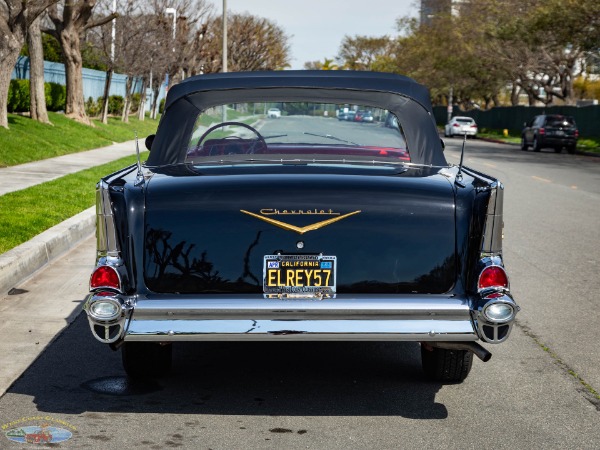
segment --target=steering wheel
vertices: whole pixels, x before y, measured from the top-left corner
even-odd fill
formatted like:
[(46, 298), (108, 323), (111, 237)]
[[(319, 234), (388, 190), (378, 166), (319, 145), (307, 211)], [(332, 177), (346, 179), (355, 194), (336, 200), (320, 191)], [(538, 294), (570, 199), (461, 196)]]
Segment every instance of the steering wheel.
[[(226, 126), (240, 126), (245, 128), (253, 132), (257, 137), (256, 141), (253, 144), (246, 152), (247, 154), (255, 153), (255, 149), (258, 143), (261, 143), (262, 147), (266, 148), (267, 146), (266, 142), (263, 136), (253, 127), (247, 124), (241, 122), (231, 121), (227, 121), (215, 125), (206, 130), (199, 139), (196, 149), (200, 147), (205, 138), (213, 131), (218, 128)], [(228, 136), (223, 139), (244, 139), (238, 136)]]

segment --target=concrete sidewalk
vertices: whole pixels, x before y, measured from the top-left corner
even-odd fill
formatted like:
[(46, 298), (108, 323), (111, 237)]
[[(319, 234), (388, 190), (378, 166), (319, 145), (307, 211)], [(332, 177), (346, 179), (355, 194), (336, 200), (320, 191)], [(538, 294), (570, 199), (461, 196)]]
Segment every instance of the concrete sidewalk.
[[(0, 168), (0, 195), (20, 190), (58, 178), (73, 173), (110, 162), (135, 153), (135, 140), (115, 144), (105, 147), (61, 156), (10, 167)], [(140, 140), (140, 151), (145, 151), (143, 140)]]
[[(0, 297), (32, 276), (35, 272), (64, 254), (81, 241), (91, 236), (95, 230), (95, 207), (92, 207), (49, 229), (25, 243), (5, 253), (0, 255)], [(134, 140), (106, 147), (5, 168), (0, 168), (0, 195), (20, 190), (95, 166), (101, 165), (136, 153)]]

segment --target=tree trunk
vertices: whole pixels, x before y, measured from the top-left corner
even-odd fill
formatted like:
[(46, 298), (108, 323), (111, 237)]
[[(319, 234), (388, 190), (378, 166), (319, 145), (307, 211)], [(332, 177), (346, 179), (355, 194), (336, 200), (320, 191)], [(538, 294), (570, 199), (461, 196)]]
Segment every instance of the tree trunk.
[(526, 92), (528, 96), (528, 100), (529, 106), (535, 106), (536, 100), (536, 99), (531, 89), (526, 89)]
[(149, 116), (153, 119), (157, 119), (158, 109), (158, 97), (160, 93), (160, 88), (161, 86), (160, 81), (153, 87), (153, 99), (151, 112), (151, 116)]
[(143, 121), (145, 118), (146, 95), (147, 85), (147, 81), (146, 77), (144, 77), (142, 82), (142, 86), (140, 98), (140, 104), (138, 110), (138, 120)]
[(511, 93), (511, 105), (514, 106), (518, 106), (519, 104), (519, 97), (520, 89), (517, 83), (513, 83)]
[(501, 104), (499, 97), (497, 93), (496, 93), (492, 95), (493, 106), (495, 107), (499, 107)]
[(33, 119), (43, 123), (50, 124), (46, 107), (44, 83), (44, 73), (43, 52), (40, 25), (40, 17), (38, 16), (32, 23), (28, 31), (27, 42), (28, 40), (30, 68), (30, 117)]
[(574, 64), (568, 63), (564, 73), (562, 82), (563, 88), (564, 100), (566, 105), (575, 105), (575, 100), (573, 82), (574, 76), (573, 71), (574, 73)]
[(127, 76), (126, 82), (126, 86), (124, 102), (122, 114), (122, 122), (129, 123), (129, 112), (131, 100), (132, 78), (131, 76)]
[[(9, 85), (13, 69), (17, 61), (23, 42), (24, 37), (16, 36), (12, 33), (4, 35), (0, 41), (0, 127), (8, 128), (8, 113), (7, 109)], [(5, 31), (0, 29), (0, 32)]]
[(86, 115), (83, 90), (82, 60), (80, 48), (80, 38), (77, 31), (73, 26), (62, 30), (60, 34), (61, 46), (63, 50), (66, 80), (66, 100), (65, 115), (70, 118), (78, 122), (88, 125), (94, 126)]
[(108, 111), (109, 95), (110, 87), (113, 73), (112, 69), (107, 71), (104, 90), (102, 111), (101, 120), (103, 124), (107, 124)]

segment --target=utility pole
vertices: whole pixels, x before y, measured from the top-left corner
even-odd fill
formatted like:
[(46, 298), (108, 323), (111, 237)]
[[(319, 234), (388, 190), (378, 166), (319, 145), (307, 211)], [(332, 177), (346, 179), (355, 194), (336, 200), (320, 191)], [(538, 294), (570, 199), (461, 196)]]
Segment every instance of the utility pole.
[[(104, 99), (101, 116), (101, 122), (107, 125), (108, 107), (110, 88), (114, 71), (115, 57), (116, 24), (116, 18), (113, 18), (112, 21), (111, 39), (110, 56), (110, 64), (106, 74), (105, 83), (104, 95)], [(116, 15), (117, 5), (116, 0), (113, 0), (112, 5), (112, 13)]]
[(450, 87), (448, 100), (447, 115), (447, 123), (449, 123), (452, 117), (453, 109), (453, 89), (454, 88)]
[(224, 73), (228, 72), (227, 59), (228, 61), (227, 48), (227, 1), (223, 0), (223, 14), (222, 21), (223, 29), (222, 52), (222, 72)]
[[(222, 24), (223, 28), (222, 33), (222, 72), (225, 73), (228, 71), (227, 62), (228, 57), (227, 52), (227, 1), (223, 0), (223, 7)], [(222, 122), (227, 122), (227, 116), (226, 105), (222, 105)]]

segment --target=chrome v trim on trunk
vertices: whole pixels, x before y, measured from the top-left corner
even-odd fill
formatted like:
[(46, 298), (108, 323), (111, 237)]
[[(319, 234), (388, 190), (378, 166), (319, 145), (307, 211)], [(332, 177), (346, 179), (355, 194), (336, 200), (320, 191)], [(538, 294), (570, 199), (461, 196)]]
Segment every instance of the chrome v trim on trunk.
[(359, 210), (350, 213), (302, 227), (299, 227), (289, 224), (254, 213), (244, 210), (240, 210), (241, 212), (264, 221), (275, 226), (285, 229), (285, 230), (294, 231), (300, 234), (303, 234), (309, 231), (313, 231), (321, 228), (343, 219), (362, 212)]

